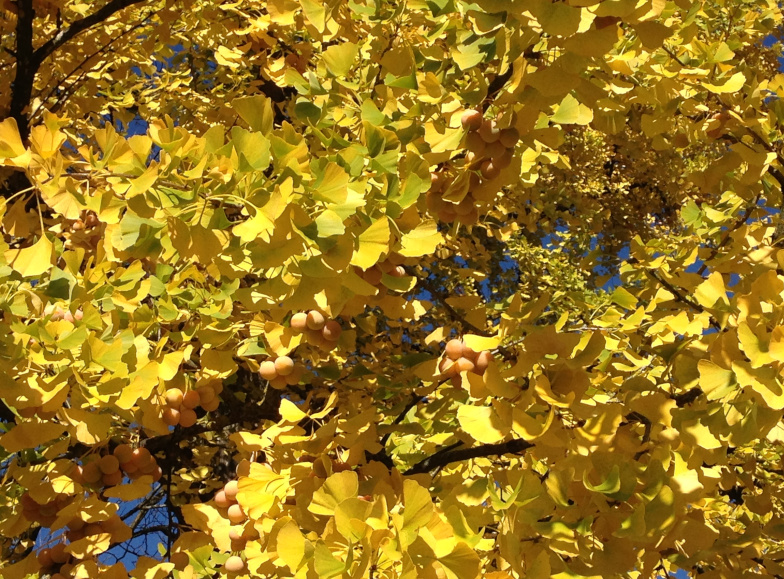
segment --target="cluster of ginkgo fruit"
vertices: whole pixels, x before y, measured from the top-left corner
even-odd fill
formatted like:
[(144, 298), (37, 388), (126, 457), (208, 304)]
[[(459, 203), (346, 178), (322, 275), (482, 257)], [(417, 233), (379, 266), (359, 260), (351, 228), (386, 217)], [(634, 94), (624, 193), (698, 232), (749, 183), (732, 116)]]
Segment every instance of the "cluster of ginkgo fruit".
[(75, 244), (88, 246), (94, 249), (100, 241), (101, 222), (95, 213), (91, 211), (86, 210), (81, 212), (80, 217), (69, 224), (71, 235), (64, 243), (64, 247), (67, 249), (73, 248)]
[(261, 362), (259, 369), (260, 376), (269, 382), (272, 387), (279, 389), (285, 389), (287, 385), (295, 385), (299, 383), (305, 370), (296, 364), (289, 356), (284, 355), (273, 359), (269, 359)]
[(145, 447), (132, 448), (129, 444), (120, 444), (110, 453), (99, 456), (95, 455), (87, 459), (83, 465), (77, 465), (72, 474), (72, 479), (76, 482), (90, 486), (102, 486), (107, 487), (119, 485), (125, 476), (133, 480), (145, 475), (150, 475), (155, 483), (162, 477), (162, 470), (155, 459)]
[(461, 117), (461, 125), (467, 132), (465, 143), (467, 149), (466, 162), (471, 169), (479, 171), (484, 180), (492, 180), (500, 176), (501, 171), (509, 166), (512, 162), (515, 148), (520, 136), (518, 130), (512, 127), (502, 129), (498, 128), (496, 121), (489, 119), (484, 119), (481, 111), (467, 110)]
[(45, 316), (49, 316), (51, 321), (55, 321), (64, 320), (72, 323), (83, 319), (83, 311), (80, 307), (73, 312), (59, 304), (49, 304), (44, 308), (43, 315)]
[(444, 356), (439, 364), (439, 369), (443, 377), (451, 378), (454, 385), (458, 385), (462, 383), (460, 374), (463, 372), (471, 372), (478, 375), (483, 375), (493, 360), (493, 354), (488, 350), (484, 350), (480, 352), (475, 351), (469, 347), (460, 339), (451, 339), (445, 346)]
[(317, 310), (311, 310), (307, 312), (298, 312), (291, 316), (290, 323), (291, 329), (298, 334), (304, 334), (308, 343), (327, 351), (332, 350), (336, 347), (339, 339), (342, 332), (342, 328), (336, 320), (328, 319), (322, 313)]
[(47, 527), (51, 526), (55, 521), (57, 517), (57, 513), (68, 505), (71, 501), (71, 497), (64, 494), (60, 494), (46, 503), (42, 504), (38, 503), (27, 491), (20, 498), (20, 503), (22, 507), (22, 513), (25, 519), (34, 523), (38, 523), (42, 526)]
[(384, 274), (398, 278), (406, 276), (407, 272), (403, 266), (405, 262), (406, 258), (398, 253), (392, 252), (386, 259), (367, 269), (356, 268), (357, 273), (363, 280), (379, 289), (381, 295), (386, 294), (386, 287), (382, 285), (382, 278)]
[(102, 521), (87, 523), (78, 516), (73, 518), (66, 525), (67, 529), (65, 536), (71, 543), (83, 538), (103, 534), (108, 534), (112, 537), (111, 542), (120, 542), (121, 538), (116, 535), (126, 526), (118, 514), (115, 513), (109, 518)]
[(188, 427), (193, 426), (197, 420), (197, 415), (195, 409), (199, 406), (208, 412), (217, 410), (221, 401), (219, 396), (223, 389), (223, 384), (219, 381), (215, 381), (184, 392), (178, 388), (167, 389), (164, 396), (166, 405), (162, 414), (162, 419), (166, 425)]
[[(244, 511), (237, 501), (238, 483), (237, 479), (226, 482), (223, 488), (217, 491), (213, 500), (223, 516), (232, 524), (229, 533), (232, 551), (243, 551), (248, 540), (257, 536), (253, 526), (247, 524), (248, 518)], [(239, 555), (231, 555), (224, 564), (225, 571), (232, 573), (238, 573), (245, 570), (245, 562)]]
[(41, 569), (41, 575), (49, 575), (51, 579), (65, 579), (70, 576), (75, 564), (78, 560), (65, 550), (67, 544), (60, 542), (50, 547), (44, 548), (39, 551), (37, 555), (37, 559)]

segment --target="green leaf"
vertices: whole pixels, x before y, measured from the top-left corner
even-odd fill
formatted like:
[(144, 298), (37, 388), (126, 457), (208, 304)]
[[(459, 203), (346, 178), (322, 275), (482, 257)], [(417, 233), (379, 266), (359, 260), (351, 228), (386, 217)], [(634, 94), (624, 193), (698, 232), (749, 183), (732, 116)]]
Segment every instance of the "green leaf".
[(588, 125), (593, 119), (593, 111), (589, 108), (581, 103), (574, 97), (570, 94), (565, 97), (558, 106), (555, 113), (551, 118), (551, 122), (559, 124), (567, 124)]

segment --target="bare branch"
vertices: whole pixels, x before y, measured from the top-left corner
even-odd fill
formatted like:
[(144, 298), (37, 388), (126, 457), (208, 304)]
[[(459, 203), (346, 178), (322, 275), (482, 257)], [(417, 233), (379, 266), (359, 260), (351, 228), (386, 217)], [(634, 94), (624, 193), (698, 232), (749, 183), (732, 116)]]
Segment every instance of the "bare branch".
[(533, 447), (533, 444), (523, 439), (515, 439), (504, 443), (492, 444), (487, 444), (469, 448), (459, 449), (462, 443), (458, 443), (446, 447), (440, 450), (433, 455), (422, 460), (417, 463), (403, 474), (410, 475), (425, 473), (452, 463), (483, 457), (519, 453)]

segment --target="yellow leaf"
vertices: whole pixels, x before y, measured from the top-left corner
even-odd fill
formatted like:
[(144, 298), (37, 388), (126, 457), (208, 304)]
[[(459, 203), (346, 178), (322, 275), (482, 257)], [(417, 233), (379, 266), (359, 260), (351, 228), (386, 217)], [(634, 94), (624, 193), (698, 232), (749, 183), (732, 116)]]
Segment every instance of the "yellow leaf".
[(349, 498), (356, 498), (358, 491), (358, 476), (356, 472), (352, 471), (343, 471), (345, 472), (336, 473), (327, 478), (323, 485), (313, 495), (313, 499), (308, 508), (309, 511), (317, 515), (333, 515), (338, 504)]
[(278, 532), (277, 539), (277, 553), (290, 569), (292, 572), (296, 572), (301, 566), (304, 563), (313, 556), (314, 548), (311, 542), (306, 540), (295, 523), (290, 521)]
[(290, 487), (288, 476), (274, 472), (269, 466), (252, 462), (250, 472), (247, 477), (240, 477), (238, 484), (239, 490), (237, 496), (237, 500), (247, 514), (252, 519), (260, 519), (271, 509), (276, 502), (284, 498)]
[(75, 436), (78, 441), (84, 444), (93, 445), (106, 439), (112, 422), (112, 414), (100, 414), (75, 408), (62, 408), (62, 415), (75, 429)]
[(29, 165), (31, 158), (31, 152), (26, 149), (21, 139), (16, 121), (13, 117), (7, 117), (0, 125), (0, 164), (25, 168)]
[(31, 246), (21, 249), (13, 249), (6, 251), (4, 255), (7, 263), (24, 277), (36, 277), (46, 272), (50, 269), (52, 264), (53, 244), (46, 236), (42, 236), (38, 241)]
[(385, 216), (376, 221), (358, 236), (358, 246), (353, 255), (350, 263), (363, 269), (368, 269), (377, 263), (381, 255), (389, 250), (390, 231), (388, 218)]
[(476, 352), (480, 352), (484, 350), (492, 350), (499, 346), (501, 339), (499, 336), (492, 336), (488, 337), (471, 334), (464, 334), (463, 339), (465, 344)]
[(737, 72), (724, 83), (720, 85), (716, 85), (705, 82), (701, 83), (703, 87), (704, 87), (711, 92), (718, 94), (729, 93), (736, 93), (742, 88), (746, 81), (745, 75), (741, 72)]
[(458, 408), (457, 415), (458, 422), (463, 430), (476, 440), (483, 443), (496, 443), (504, 439), (509, 432), (511, 424), (503, 424), (501, 420), (492, 407), (484, 406), (463, 405)]
[(443, 241), (443, 236), (438, 231), (436, 221), (429, 220), (423, 222), (413, 230), (404, 235), (401, 240), (402, 247), (398, 252), (405, 257), (418, 257), (432, 254), (435, 250)]
[(145, 475), (127, 484), (118, 485), (104, 489), (103, 496), (110, 498), (118, 498), (124, 501), (131, 501), (139, 499), (150, 493), (153, 480), (151, 475)]
[(726, 304), (729, 304), (722, 276), (719, 272), (714, 272), (703, 282), (698, 286), (694, 292), (694, 296), (700, 305), (707, 308), (713, 308), (717, 301), (722, 301)]
[(559, 124), (567, 124), (588, 125), (593, 119), (593, 111), (589, 108), (578, 101), (569, 93), (561, 102), (557, 107), (556, 111), (551, 118), (551, 122)]
[(289, 400), (283, 397), (280, 404), (279, 411), (281, 416), (284, 421), (294, 423), (298, 422), (307, 416), (299, 407)]
[(480, 558), (476, 551), (464, 542), (458, 542), (455, 546), (451, 553), (438, 559), (439, 563), (445, 572), (448, 579), (474, 579), (480, 576)]
[(0, 436), (0, 448), (2, 448), (8, 453), (14, 453), (24, 449), (33, 449), (62, 435), (66, 428), (64, 424), (50, 423), (23, 422), (14, 427), (8, 432)]

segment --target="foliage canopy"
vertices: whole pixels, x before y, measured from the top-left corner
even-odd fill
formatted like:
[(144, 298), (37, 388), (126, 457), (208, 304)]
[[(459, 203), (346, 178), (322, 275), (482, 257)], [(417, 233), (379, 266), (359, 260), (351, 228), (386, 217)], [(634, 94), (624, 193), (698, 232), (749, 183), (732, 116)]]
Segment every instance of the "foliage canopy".
[(0, 5), (0, 468), (0, 576), (11, 579), (39, 576), (119, 579), (176, 577), (439, 578), (652, 577), (684, 568), (709, 578), (783, 576), (784, 254), (780, 219), (784, 184), (784, 76), (777, 70), (783, 11), (776, 0), (234, 0), (1, 0)]

